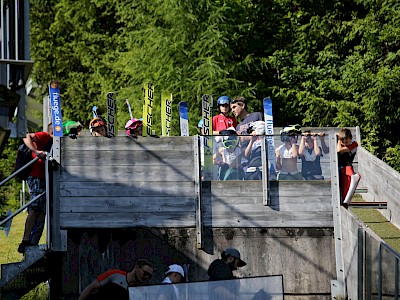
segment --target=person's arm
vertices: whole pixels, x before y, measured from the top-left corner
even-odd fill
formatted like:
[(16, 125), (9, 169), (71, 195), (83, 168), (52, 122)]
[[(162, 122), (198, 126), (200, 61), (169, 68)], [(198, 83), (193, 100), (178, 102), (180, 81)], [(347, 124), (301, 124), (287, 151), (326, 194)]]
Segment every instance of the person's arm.
[(316, 156), (320, 156), (321, 154), (321, 149), (318, 144), (317, 139), (316, 137), (313, 137), (313, 141), (315, 154)]
[(305, 141), (307, 137), (303, 135), (302, 134), (299, 148), (299, 152), (298, 153), (301, 158), (304, 154), (305, 145)]
[(325, 134), (324, 132), (319, 132), (318, 135), (320, 139), (321, 143), (321, 146), (324, 153), (327, 154), (329, 153), (329, 148), (326, 143), (324, 138)]
[(282, 160), (280, 153), (279, 154), (279, 149), (278, 147), (275, 151), (276, 161), (276, 169), (279, 170), (282, 168), (282, 162), (281, 158)]
[(340, 153), (350, 152), (349, 148), (346, 147), (341, 140), (338, 140), (337, 145), (337, 152)]
[(292, 154), (293, 158), (297, 158), (298, 156), (298, 151), (299, 153), (298, 146), (297, 144), (296, 144), (294, 139), (291, 140), (292, 148)]
[(101, 287), (101, 286), (100, 282), (96, 279), (86, 287), (82, 292), (78, 299), (79, 300), (84, 300), (95, 290)]
[(28, 133), (24, 139), (23, 137), (23, 141), (28, 148), (38, 157), (44, 157), (46, 156), (45, 151), (39, 150), (35, 147), (34, 142), (36, 142), (36, 135), (33, 133)]
[(249, 159), (252, 151), (252, 146), (255, 140), (256, 140), (256, 136), (253, 136), (251, 140), (250, 138), (250, 141), (245, 150), (244, 156)]

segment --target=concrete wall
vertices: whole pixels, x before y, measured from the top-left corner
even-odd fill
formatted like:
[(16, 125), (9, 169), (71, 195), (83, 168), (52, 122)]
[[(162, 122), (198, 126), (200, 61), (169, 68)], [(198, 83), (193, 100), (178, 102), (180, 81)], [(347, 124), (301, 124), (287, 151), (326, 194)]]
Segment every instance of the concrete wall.
[(388, 220), (399, 228), (400, 228), (400, 174), (385, 163), (377, 158), (361, 147), (358, 149), (359, 165), (359, 171), (361, 175), (361, 182), (362, 186), (368, 187), (368, 193), (362, 195), (366, 201), (375, 202), (387, 202), (387, 209), (379, 210)]
[(201, 250), (196, 249), (196, 233), (194, 228), (147, 229), (143, 228), (126, 230), (68, 230), (68, 251), (62, 257), (60, 261), (63, 272), (57, 280), (62, 283), (58, 297), (65, 299), (76, 299), (80, 291), (98, 275), (110, 268), (120, 268), (129, 271), (137, 258), (149, 258), (156, 266), (155, 275), (151, 282), (156, 284), (162, 282), (164, 269), (171, 263), (190, 264), (189, 275), (190, 281), (208, 280), (207, 270), (210, 263), (215, 259), (220, 257), (221, 251), (227, 247), (235, 247), (240, 250), (243, 259), (248, 265), (238, 270), (235, 275), (242, 277), (282, 274), (284, 281), (285, 299), (293, 300), (330, 299), (330, 281), (335, 275), (335, 260), (333, 232), (332, 228), (211, 228), (206, 228), (205, 249)]

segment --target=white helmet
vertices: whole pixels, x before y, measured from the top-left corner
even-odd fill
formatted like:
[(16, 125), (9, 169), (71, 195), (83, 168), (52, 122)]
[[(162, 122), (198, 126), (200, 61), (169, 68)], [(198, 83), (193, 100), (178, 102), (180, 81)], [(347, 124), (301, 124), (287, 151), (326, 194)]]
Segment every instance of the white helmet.
[(265, 133), (265, 122), (263, 121), (254, 121), (249, 124), (249, 128), (248, 128), (247, 132), (250, 133), (254, 131), (256, 132), (256, 135), (264, 135)]

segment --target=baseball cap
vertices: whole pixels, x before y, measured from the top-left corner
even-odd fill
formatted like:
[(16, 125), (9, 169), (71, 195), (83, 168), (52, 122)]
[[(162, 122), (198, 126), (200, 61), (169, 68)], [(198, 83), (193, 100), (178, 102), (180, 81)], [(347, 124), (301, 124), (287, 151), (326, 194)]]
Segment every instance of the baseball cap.
[(166, 275), (170, 273), (178, 273), (183, 277), (185, 277), (183, 269), (180, 265), (174, 264), (172, 265), (170, 265), (168, 270), (165, 273)]
[(222, 255), (225, 256), (231, 256), (236, 258), (240, 260), (239, 261), (238, 267), (242, 267), (246, 265), (246, 264), (247, 263), (242, 260), (241, 259), (240, 253), (237, 249), (233, 248), (227, 248), (223, 251)]

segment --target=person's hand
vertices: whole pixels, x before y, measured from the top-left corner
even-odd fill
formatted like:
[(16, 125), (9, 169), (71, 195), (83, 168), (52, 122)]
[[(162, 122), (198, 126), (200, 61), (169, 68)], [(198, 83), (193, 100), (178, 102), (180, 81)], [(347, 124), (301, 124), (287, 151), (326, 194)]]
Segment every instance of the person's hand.
[(36, 156), (42, 158), (46, 156), (46, 152), (41, 150), (37, 150), (35, 153)]

